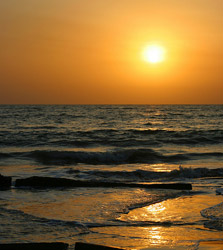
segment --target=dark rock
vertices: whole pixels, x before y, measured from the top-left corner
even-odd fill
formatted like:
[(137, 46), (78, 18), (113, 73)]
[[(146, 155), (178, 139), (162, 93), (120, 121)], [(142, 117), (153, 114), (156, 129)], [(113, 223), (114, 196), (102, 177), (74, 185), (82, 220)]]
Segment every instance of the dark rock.
[(109, 247), (107, 246), (93, 244), (85, 243), (77, 242), (75, 245), (75, 250), (124, 250), (120, 248)]
[(3, 250), (65, 250), (68, 248), (68, 244), (60, 242), (56, 242), (58, 243), (22, 243), (4, 244), (0, 244), (0, 249)]
[(11, 187), (11, 183), (12, 179), (11, 177), (7, 177), (0, 174), (0, 186), (1, 190), (2, 188), (6, 189), (4, 188), (10, 188)]
[(45, 188), (66, 187), (95, 187), (93, 188), (100, 187), (106, 187), (110, 188), (117, 187), (127, 187), (138, 188), (159, 189), (169, 189), (186, 190), (190, 190), (192, 189), (192, 185), (187, 183), (174, 183), (156, 184), (152, 184), (130, 183), (126, 183), (110, 182), (88, 181), (78, 181), (70, 179), (63, 178), (43, 177), (33, 176), (35, 177), (31, 177), (23, 179), (17, 179), (15, 185), (17, 187), (23, 187)]
[(18, 187), (25, 186), (37, 188), (44, 188), (51, 187), (49, 188), (58, 187), (76, 187), (76, 181), (70, 179), (62, 178), (44, 177), (32, 176), (34, 177), (31, 177), (23, 179), (17, 179), (15, 183), (15, 186)]

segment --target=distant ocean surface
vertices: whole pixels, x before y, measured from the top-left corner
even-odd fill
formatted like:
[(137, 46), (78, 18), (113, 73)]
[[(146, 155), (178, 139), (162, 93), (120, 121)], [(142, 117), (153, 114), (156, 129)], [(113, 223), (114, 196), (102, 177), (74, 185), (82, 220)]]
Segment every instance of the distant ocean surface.
[(206, 239), (221, 240), (223, 227), (222, 195), (216, 195), (216, 189), (223, 187), (223, 105), (0, 105), (0, 173), (16, 179), (33, 176), (63, 177), (79, 180), (89, 180), (138, 183), (190, 182), (193, 186), (193, 191), (159, 190), (151, 190), (132, 188), (66, 188), (40, 190), (20, 188), (0, 191), (0, 226), (1, 234), (0, 239), (2, 243), (45, 241), (63, 241), (72, 245), (77, 241), (81, 241), (123, 247), (129, 249), (157, 248), (166, 246), (174, 248), (179, 246), (183, 249), (198, 249), (199, 242)]

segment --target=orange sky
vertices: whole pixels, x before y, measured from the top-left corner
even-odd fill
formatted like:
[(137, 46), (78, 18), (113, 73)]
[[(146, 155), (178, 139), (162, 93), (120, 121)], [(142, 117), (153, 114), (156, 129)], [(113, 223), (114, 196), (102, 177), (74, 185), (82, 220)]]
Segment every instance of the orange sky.
[[(5, 104), (176, 104), (207, 104), (211, 103), (216, 104), (223, 103), (223, 0), (217, 0), (62, 0), (8, 0), (0, 2), (0, 103)], [(160, 44), (166, 51), (166, 57), (165, 61), (153, 65), (142, 60), (142, 51), (150, 43)]]

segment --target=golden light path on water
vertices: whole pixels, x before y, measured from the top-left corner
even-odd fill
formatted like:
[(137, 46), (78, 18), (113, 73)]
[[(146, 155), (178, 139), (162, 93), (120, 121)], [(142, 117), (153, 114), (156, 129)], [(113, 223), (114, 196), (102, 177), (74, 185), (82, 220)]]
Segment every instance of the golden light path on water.
[[(124, 222), (130, 222), (132, 226), (126, 226), (116, 227), (118, 226), (99, 227), (91, 228), (92, 232), (101, 233), (101, 238), (94, 238), (94, 235), (90, 236), (90, 241), (99, 244), (112, 245), (114, 246), (121, 245), (129, 249), (127, 243), (136, 248), (134, 249), (151, 249), (162, 248), (169, 249), (165, 246), (176, 249), (195, 249), (187, 247), (196, 243), (197, 239), (202, 240), (210, 239), (214, 233), (214, 238), (221, 238), (223, 233), (206, 230), (201, 222), (204, 218), (200, 215), (200, 211), (219, 202), (219, 198), (215, 196), (207, 197), (203, 195), (191, 196), (187, 196), (175, 198), (140, 208), (131, 210), (126, 214), (122, 214), (118, 219)], [(115, 194), (104, 194), (103, 197), (96, 197), (103, 198), (104, 202), (100, 204), (96, 204), (97, 200), (95, 195), (86, 199), (86, 197), (70, 197), (70, 199), (63, 199), (62, 193), (61, 202), (44, 204), (40, 206), (36, 206), (32, 203), (25, 206), (17, 204), (25, 213), (32, 214), (42, 217), (46, 217), (52, 219), (61, 216), (61, 208), (63, 213), (62, 220), (71, 221), (76, 217), (83, 218), (92, 218), (96, 216), (101, 220), (103, 216), (100, 219), (100, 213), (97, 215), (97, 206), (102, 206), (101, 208), (106, 210), (107, 216), (109, 216), (108, 208), (106, 202), (110, 200), (112, 195), (112, 199), (122, 200), (125, 197), (117, 191)], [(82, 210), (80, 203), (92, 209), (86, 210)], [(118, 238), (114, 237), (105, 237), (112, 234), (114, 236), (119, 234)], [(125, 238), (129, 238), (127, 242)], [(195, 223), (196, 227), (192, 224)]]
[[(145, 241), (147, 240), (150, 247), (144, 249), (152, 249), (156, 248), (167, 249), (171, 249), (174, 245), (174, 249), (196, 249), (194, 248), (188, 248), (185, 244), (190, 241), (195, 243), (198, 238), (202, 241), (211, 238), (211, 232), (203, 228), (203, 223), (201, 222), (204, 218), (201, 216), (200, 211), (215, 204), (219, 203), (219, 197), (215, 196), (209, 197), (202, 195), (196, 196), (188, 196), (171, 199), (144, 207), (135, 209), (126, 214), (122, 214), (119, 220), (138, 223), (145, 223), (144, 227), (139, 229), (140, 232)], [(222, 249), (222, 241), (215, 246), (211, 246), (214, 249)], [(219, 239), (222, 240), (222, 235), (220, 231), (218, 234)], [(195, 231), (194, 224), (197, 224), (195, 229), (201, 229)], [(145, 226), (147, 222), (149, 226)], [(166, 248), (167, 244), (170, 248)], [(152, 225), (157, 224), (157, 227)], [(212, 248), (204, 248), (207, 249), (212, 249)]]
[[(123, 189), (103, 190), (105, 189), (89, 190), (86, 195), (84, 189), (76, 190), (52, 190), (47, 192), (39, 191), (35, 191), (35, 196), (30, 196), (28, 200), (20, 203), (27, 191), (13, 189), (10, 193), (18, 198), (18, 202), (13, 202), (13, 209), (19, 210), (29, 215), (37, 216), (37, 218), (45, 218), (63, 222), (74, 222), (71, 227), (69, 225), (64, 232), (63, 226), (63, 241), (72, 244), (77, 241), (85, 241), (97, 244), (102, 244), (110, 246), (121, 246), (126, 249), (130, 250), (137, 249), (170, 249), (197, 250), (196, 245), (208, 239), (213, 239), (218, 240), (222, 239), (222, 231), (214, 230), (205, 227), (204, 222), (205, 218), (201, 216), (200, 211), (213, 206), (219, 203), (219, 197), (212, 193), (198, 194), (194, 195), (184, 190), (184, 195), (177, 198), (174, 194), (178, 194), (179, 191), (171, 191), (173, 197), (167, 200), (153, 204), (138, 208), (129, 209), (127, 213), (121, 210), (132, 203), (141, 202), (144, 196), (148, 204), (148, 200), (151, 194), (152, 201), (157, 192), (165, 193), (170, 191), (159, 190), (161, 191), (131, 190)], [(82, 223), (84, 228), (85, 223), (94, 224), (96, 219), (96, 223), (103, 226), (94, 226), (89, 228), (89, 232), (79, 235), (75, 226), (75, 221)], [(57, 239), (59, 234), (45, 234), (41, 231), (38, 235), (38, 241), (54, 240)], [(219, 250), (220, 242), (214, 249), (211, 245), (210, 249)], [(106, 217), (108, 225), (104, 223)], [(30, 239), (36, 240), (35, 237)]]

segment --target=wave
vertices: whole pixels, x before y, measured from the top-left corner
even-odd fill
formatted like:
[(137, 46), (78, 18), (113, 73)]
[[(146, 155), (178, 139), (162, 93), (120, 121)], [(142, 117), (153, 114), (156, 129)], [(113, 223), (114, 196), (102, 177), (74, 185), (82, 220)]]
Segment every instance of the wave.
[(1, 153), (0, 151), (0, 159), (8, 158), (12, 156), (10, 153)]
[(208, 158), (212, 157), (217, 158), (223, 158), (223, 153), (219, 152), (197, 153), (192, 153), (165, 155), (155, 151), (155, 150), (144, 148), (140, 148), (136, 149), (121, 149), (106, 151), (99, 152), (85, 151), (64, 151), (38, 150), (26, 152), (0, 153), (0, 159), (9, 158), (23, 159), (33, 160), (41, 164), (50, 165), (70, 165), (74, 164), (83, 163), (94, 165), (101, 165), (105, 164), (110, 165), (117, 164), (115, 165), (124, 164), (137, 164), (166, 163), (176, 163), (184, 161)]
[(70, 227), (73, 229), (75, 228), (78, 231), (82, 233), (86, 232), (90, 232), (89, 231), (88, 227), (84, 224), (77, 221), (69, 221), (57, 219), (51, 219), (37, 216), (29, 214), (17, 209), (13, 209), (1, 207), (0, 210), (1, 214), (3, 215), (11, 218), (16, 217), (18, 221), (18, 219), (35, 223), (39, 223), (44, 224), (51, 227), (59, 226), (63, 226)]
[(28, 222), (33, 224), (33, 226), (38, 227), (38, 225), (40, 225), (42, 230), (44, 227), (48, 227), (56, 229), (61, 228), (64, 230), (67, 228), (77, 235), (82, 234), (87, 234), (91, 232), (91, 228), (106, 227), (121, 227), (125, 226), (130, 227), (136, 227), (151, 226), (158, 225), (162, 226), (181, 225), (188, 225), (188, 223), (167, 221), (162, 222), (148, 221), (130, 221), (132, 222), (116, 219), (106, 222), (88, 222), (82, 223), (75, 221), (69, 221), (58, 219), (51, 219), (35, 216), (16, 209), (0, 208), (1, 214), (5, 216), (9, 217), (13, 220), (14, 216), (16, 219), (17, 225), (18, 227), (19, 222), (23, 224)]
[[(176, 226), (189, 225), (193, 225), (194, 223), (181, 222), (175, 221), (165, 221), (161, 222), (151, 221), (125, 221), (117, 219), (105, 222), (88, 222), (82, 223), (74, 221), (69, 221), (57, 219), (51, 219), (39, 217), (29, 214), (25, 213), (20, 210), (12, 209), (0, 208), (1, 214), (10, 217), (12, 220), (16, 218), (17, 227), (19, 226), (24, 227), (25, 223), (29, 222), (29, 225), (36, 227), (41, 226), (41, 230), (46, 229), (46, 227), (53, 228), (58, 231), (60, 227), (62, 231), (63, 230), (72, 230), (74, 235), (86, 234), (90, 233), (92, 228), (105, 227), (133, 227), (156, 226)], [(23, 223), (20, 226), (19, 223)]]
[(162, 129), (147, 129), (143, 130), (131, 129), (132, 130), (128, 130), (128, 132), (132, 132), (134, 134), (140, 134), (144, 136), (150, 137), (153, 135), (158, 142), (166, 143), (181, 144), (194, 144), (205, 143), (209, 144), (216, 143), (222, 143), (223, 135), (223, 130), (186, 130), (178, 131)]
[(0, 131), (0, 146), (37, 146), (42, 145), (73, 146), (86, 145), (84, 146), (95, 145), (107, 145), (114, 146), (118, 145), (124, 147), (129, 146), (152, 145), (174, 144), (177, 145), (203, 145), (207, 144), (209, 145), (222, 143), (223, 139), (223, 130), (185, 130), (181, 131), (160, 129), (151, 128), (147, 129), (101, 129), (85, 130), (65, 129), (65, 127), (56, 127), (49, 125), (43, 126), (36, 126), (11, 129), (7, 129)]
[(129, 171), (99, 171), (95, 170), (89, 171), (82, 171), (74, 169), (70, 169), (66, 172), (69, 174), (73, 174), (77, 176), (81, 173), (82, 176), (85, 175), (85, 178), (96, 179), (100, 178), (105, 179), (112, 179), (132, 181), (136, 181), (140, 182), (141, 181), (160, 180), (164, 181), (166, 178), (166, 180), (184, 178), (191, 178), (219, 177), (223, 177), (223, 169), (221, 168), (212, 169), (204, 168), (194, 168), (196, 169), (179, 167), (179, 169), (173, 170), (170, 172), (159, 172), (143, 170)]
[(206, 222), (205, 221), (204, 226), (211, 229), (215, 229), (218, 230), (223, 231), (223, 202), (221, 203), (216, 205), (205, 209), (200, 212), (202, 216), (208, 219), (210, 220)]
[(222, 203), (215, 205), (209, 208), (207, 208), (201, 211), (201, 215), (206, 218), (212, 219), (223, 220), (223, 201)]

